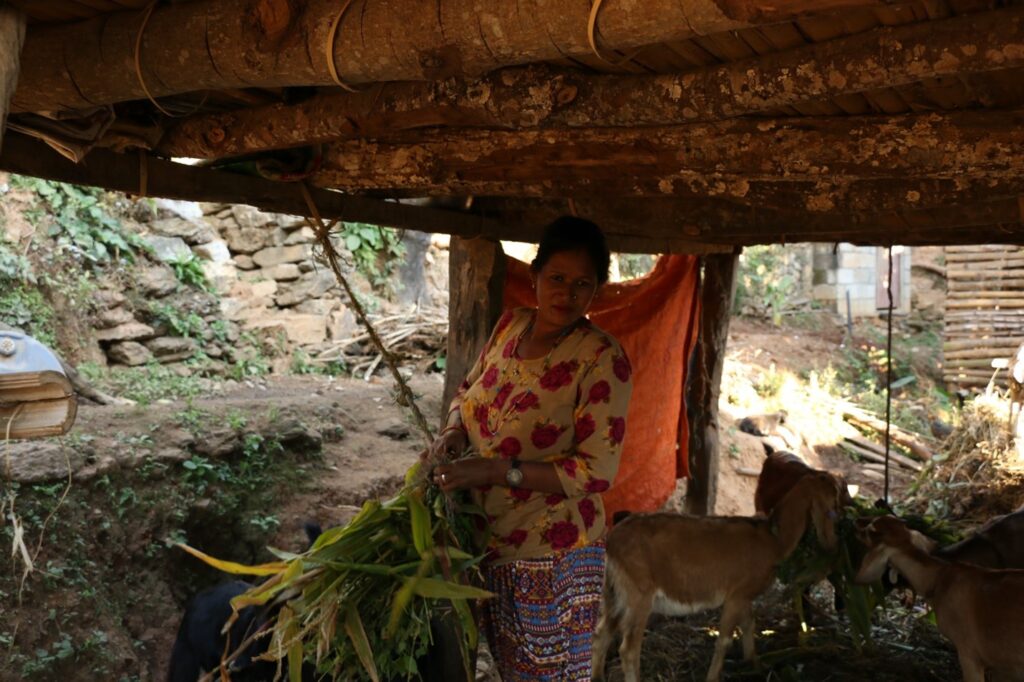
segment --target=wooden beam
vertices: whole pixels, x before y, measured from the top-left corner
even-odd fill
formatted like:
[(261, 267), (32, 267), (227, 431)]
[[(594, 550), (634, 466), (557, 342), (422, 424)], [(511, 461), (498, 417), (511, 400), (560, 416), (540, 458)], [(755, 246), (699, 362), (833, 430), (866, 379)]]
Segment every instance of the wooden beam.
[(26, 20), (24, 13), (20, 10), (5, 4), (0, 4), (0, 150), (2, 145), (10, 101), (18, 81), (20, 61), (20, 56), (25, 34)]
[(452, 238), (449, 254), (450, 289), (449, 316), (449, 332), (447, 341), (446, 372), (441, 417), (443, 422), (453, 397), (477, 359), (501, 314), (506, 270), (505, 256), (500, 243), (491, 240)]
[(317, 184), (353, 191), (382, 191), (390, 193), (552, 197), (701, 195), (742, 201), (756, 182), (805, 182), (822, 189), (807, 194), (803, 207), (828, 206), (840, 196), (844, 183), (867, 180), (978, 179), (1019, 178), (1024, 170), (1024, 111), (965, 111), (947, 114), (914, 114), (891, 117), (850, 117), (783, 119), (742, 119), (656, 128), (499, 131), (471, 130), (405, 133), (402, 140), (382, 141), (352, 140), (333, 144), (326, 148), (324, 168), (316, 177)]
[(687, 122), (710, 121), (775, 110), (805, 102), (898, 86), (929, 79), (1024, 67), (1024, 51), (1015, 48), (1024, 42), (1024, 7), (1012, 8), (882, 29), (674, 75), (597, 75), (538, 66), (500, 71), (475, 80), (447, 79), (442, 81), (386, 83), (359, 93), (327, 93), (293, 105), (280, 104), (237, 111), (198, 115), (176, 124), (159, 143), (158, 152), (171, 156), (213, 158), (359, 137), (385, 139), (396, 132), (434, 126), (510, 129), (672, 125)]
[[(93, 150), (81, 164), (73, 163), (44, 144), (20, 135), (11, 135), (0, 156), (0, 170), (133, 194), (142, 192), (140, 172), (144, 163), (146, 170), (145, 195), (185, 200), (248, 204), (267, 211), (308, 216), (309, 211), (298, 185), (171, 162), (153, 157), (117, 154), (106, 150)], [(519, 223), (485, 215), (416, 205), (314, 189), (310, 190), (322, 217), (473, 238), (480, 236), (521, 241), (539, 241), (545, 222)], [(648, 237), (640, 232), (607, 231), (609, 246), (617, 251), (647, 253), (716, 253), (728, 248), (699, 242), (683, 234)], [(569, 212), (566, 205), (559, 214)]]
[[(210, 0), (200, 3), (160, 4), (147, 16), (141, 12), (112, 13), (77, 23), (32, 27), (25, 46), (25, 78), (15, 98), (18, 111), (77, 109), (146, 97), (143, 80), (154, 97), (208, 89), (334, 84), (325, 54), (330, 52), (340, 78), (348, 84), (479, 75), (501, 67), (591, 54), (587, 36), (590, 2), (556, 3), (527, 0), (517, 3), (495, 0), (410, 0), (390, 2), (357, 1), (345, 12), (335, 0), (311, 0), (305, 4), (284, 0)], [(602, 7), (597, 27), (601, 47), (609, 53), (646, 44), (668, 42), (839, 9), (888, 5), (888, 0), (673, 0), (622, 0)], [(135, 42), (142, 29), (141, 72), (135, 70)], [(331, 42), (331, 26), (337, 24), (337, 33)]]
[(686, 512), (706, 515), (714, 513), (719, 467), (719, 443), (718, 402), (732, 303), (735, 293), (739, 251), (732, 254), (711, 255), (704, 259), (703, 278), (701, 285), (699, 337), (694, 351), (693, 371), (688, 373), (686, 400), (690, 421), (689, 454), (690, 475), (685, 501)]

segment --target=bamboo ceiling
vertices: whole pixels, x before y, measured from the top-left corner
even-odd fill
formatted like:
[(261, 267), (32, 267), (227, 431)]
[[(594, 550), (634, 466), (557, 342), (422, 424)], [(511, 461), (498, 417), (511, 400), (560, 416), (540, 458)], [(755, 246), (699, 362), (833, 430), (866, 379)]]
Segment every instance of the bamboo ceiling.
[[(204, 0), (157, 4), (134, 0), (22, 0), (29, 24), (10, 121), (13, 130), (51, 140), (85, 165), (78, 168), (27, 143), (5, 144), (0, 168), (131, 188), (145, 178), (166, 194), (259, 203), (275, 192), (274, 207), (304, 211), (298, 192), (283, 183), (203, 182), (210, 168), (175, 171), (176, 183), (159, 178), (160, 158), (201, 157), (209, 165), (363, 195), (358, 201), (330, 203), (341, 217), (373, 217), (423, 229), (531, 238), (546, 218), (572, 210), (598, 221), (629, 250), (697, 251), (758, 243), (814, 240), (882, 244), (1024, 243), (1024, 124), (1024, 4), (965, 0), (605, 0), (600, 5), (592, 47), (586, 31), (593, 0), (353, 0), (350, 5), (332, 0)], [(438, 197), (448, 209), (418, 207), (401, 218), (380, 199)], [(128, 155), (117, 176), (97, 171)], [(329, 73), (328, 45), (339, 82)]]

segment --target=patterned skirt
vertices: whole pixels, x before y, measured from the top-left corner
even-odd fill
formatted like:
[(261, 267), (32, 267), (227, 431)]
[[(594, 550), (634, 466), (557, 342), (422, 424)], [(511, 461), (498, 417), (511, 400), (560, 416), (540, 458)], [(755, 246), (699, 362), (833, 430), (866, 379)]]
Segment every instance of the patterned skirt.
[(604, 542), (538, 559), (522, 560), (484, 569), (486, 588), (497, 595), (484, 603), (484, 625), (489, 647), (504, 682), (588, 682), (591, 677), (591, 641), (598, 621), (605, 564)]

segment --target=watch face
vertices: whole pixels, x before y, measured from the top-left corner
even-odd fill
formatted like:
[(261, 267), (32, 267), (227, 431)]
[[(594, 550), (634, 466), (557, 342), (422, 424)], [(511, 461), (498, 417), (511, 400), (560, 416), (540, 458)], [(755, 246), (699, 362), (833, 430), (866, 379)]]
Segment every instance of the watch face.
[(509, 468), (506, 473), (506, 480), (510, 486), (516, 486), (520, 485), (523, 479), (523, 474), (521, 470), (517, 468)]

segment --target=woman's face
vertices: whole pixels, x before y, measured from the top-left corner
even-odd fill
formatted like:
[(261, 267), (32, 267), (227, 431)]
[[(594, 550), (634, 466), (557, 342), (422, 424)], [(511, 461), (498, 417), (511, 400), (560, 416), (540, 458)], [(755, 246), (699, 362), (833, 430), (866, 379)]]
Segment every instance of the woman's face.
[(555, 252), (540, 270), (532, 275), (535, 285), (538, 304), (538, 322), (553, 327), (564, 327), (573, 323), (585, 314), (593, 301), (599, 287), (596, 269), (590, 257), (584, 250)]

